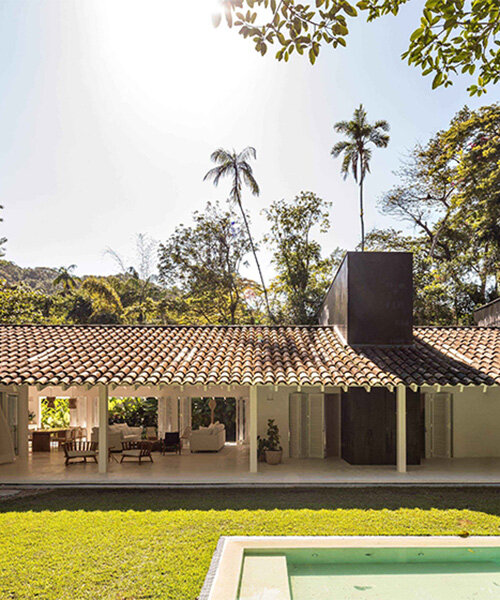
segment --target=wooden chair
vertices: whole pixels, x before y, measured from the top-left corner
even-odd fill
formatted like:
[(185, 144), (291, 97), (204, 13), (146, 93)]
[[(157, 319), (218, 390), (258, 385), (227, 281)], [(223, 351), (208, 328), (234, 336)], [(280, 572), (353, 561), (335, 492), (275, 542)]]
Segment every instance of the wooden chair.
[(65, 465), (67, 466), (71, 460), (81, 459), (81, 462), (87, 463), (87, 458), (93, 458), (97, 464), (97, 458), (98, 442), (93, 442), (77, 440), (63, 442), (63, 447), (65, 455)]
[(71, 439), (74, 440), (82, 440), (85, 436), (84, 432), (82, 427), (78, 426), (71, 428)]
[(132, 458), (138, 460), (140, 465), (143, 458), (149, 458), (152, 463), (153, 459), (151, 454), (152, 446), (151, 442), (142, 440), (144, 441), (122, 441), (122, 456), (120, 462), (121, 464), (125, 458)]
[(56, 440), (58, 444), (58, 448), (64, 447), (64, 444), (70, 441), (72, 441), (72, 436), (71, 429), (69, 428), (67, 429), (63, 429), (57, 432), (55, 439)]
[(165, 437), (163, 443), (162, 452), (163, 456), (166, 452), (174, 452), (180, 454), (182, 446), (179, 432), (166, 432)]

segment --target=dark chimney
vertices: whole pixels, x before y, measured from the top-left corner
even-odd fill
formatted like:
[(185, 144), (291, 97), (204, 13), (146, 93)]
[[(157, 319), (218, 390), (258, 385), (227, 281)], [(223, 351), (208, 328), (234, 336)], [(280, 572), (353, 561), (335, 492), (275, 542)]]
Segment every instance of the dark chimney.
[(319, 312), (319, 324), (324, 325), (336, 325), (340, 333), (349, 345), (407, 345), (413, 343), (413, 290), (412, 253), (402, 252), (347, 252), (327, 293)]

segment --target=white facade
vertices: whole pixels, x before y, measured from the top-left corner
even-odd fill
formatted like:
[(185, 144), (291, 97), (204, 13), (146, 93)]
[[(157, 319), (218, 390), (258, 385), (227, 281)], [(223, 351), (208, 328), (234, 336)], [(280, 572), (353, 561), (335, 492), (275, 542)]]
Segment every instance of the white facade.
[[(284, 460), (302, 458), (323, 458), (326, 454), (325, 396), (331, 401), (334, 394), (337, 403), (340, 392), (339, 388), (321, 389), (317, 387), (299, 388), (295, 386), (259, 386), (255, 388), (241, 386), (209, 387), (118, 388), (109, 389), (104, 386), (73, 388), (69, 391), (58, 388), (39, 389), (26, 386), (0, 387), (0, 405), (3, 427), (12, 436), (12, 445), (18, 460), (27, 460), (29, 451), (28, 436), (28, 411), (36, 412), (34, 422), (39, 422), (40, 398), (50, 395), (61, 397), (78, 397), (77, 408), (71, 411), (71, 424), (85, 427), (88, 437), (92, 428), (106, 418), (105, 404), (108, 396), (158, 396), (159, 434), (169, 431), (181, 431), (190, 424), (191, 398), (200, 396), (233, 397), (237, 399), (237, 443), (249, 446), (249, 470), (257, 471), (257, 436), (265, 437), (269, 419), (273, 419), (279, 429)], [(426, 457), (433, 458), (429, 446), (429, 430), (433, 426), (429, 419), (428, 401), (430, 397), (449, 399), (449, 418), (441, 430), (449, 429), (449, 454), (448, 458), (500, 458), (500, 437), (498, 430), (500, 419), (500, 387), (477, 387), (421, 388), (426, 409)], [(398, 470), (406, 471), (404, 447), (406, 436), (404, 420), (395, 416), (399, 433)], [(403, 396), (397, 395), (401, 418), (405, 405)], [(101, 474), (107, 471), (107, 462), (102, 458), (99, 466)], [(107, 444), (103, 435), (99, 446), (105, 449)], [(4, 449), (1, 455), (9, 457), (11, 448)], [(340, 432), (341, 412), (339, 407), (337, 424)], [(434, 429), (440, 431), (437, 423)]]

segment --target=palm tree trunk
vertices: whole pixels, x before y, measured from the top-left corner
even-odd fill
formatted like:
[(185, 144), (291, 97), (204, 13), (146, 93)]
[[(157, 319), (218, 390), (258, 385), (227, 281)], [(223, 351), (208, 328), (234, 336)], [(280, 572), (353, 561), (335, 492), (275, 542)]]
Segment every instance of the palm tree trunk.
[(364, 249), (364, 240), (365, 236), (364, 229), (364, 220), (363, 199), (363, 177), (361, 177), (360, 182), (360, 210), (361, 232), (361, 250), (363, 253)]
[(239, 199), (238, 202), (243, 219), (247, 232), (252, 251), (258, 271), (261, 283), (263, 289), (266, 307), (269, 318), (271, 322), (275, 322), (271, 312), (268, 297), (267, 291), (264, 280), (260, 265), (249, 226), (242, 204)]

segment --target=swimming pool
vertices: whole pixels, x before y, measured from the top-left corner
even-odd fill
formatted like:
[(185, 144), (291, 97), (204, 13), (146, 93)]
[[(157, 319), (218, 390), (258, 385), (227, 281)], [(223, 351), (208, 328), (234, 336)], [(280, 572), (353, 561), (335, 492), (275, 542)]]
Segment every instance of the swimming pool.
[(500, 537), (472, 537), (464, 539), (453, 537), (238, 537), (222, 539), (215, 557), (200, 600), (400, 600), (500, 600)]

